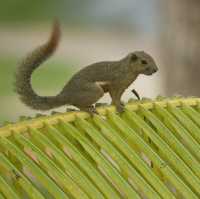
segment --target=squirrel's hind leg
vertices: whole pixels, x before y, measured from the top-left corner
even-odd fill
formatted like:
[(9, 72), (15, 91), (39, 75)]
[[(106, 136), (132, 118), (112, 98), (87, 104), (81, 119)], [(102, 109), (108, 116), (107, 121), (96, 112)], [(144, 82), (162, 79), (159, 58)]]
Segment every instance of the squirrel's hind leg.
[(96, 83), (86, 83), (88, 84), (83, 84), (79, 89), (73, 92), (73, 99), (72, 101), (74, 106), (78, 107), (81, 110), (91, 113), (97, 113), (94, 106), (92, 105), (95, 103), (104, 95), (104, 90)]

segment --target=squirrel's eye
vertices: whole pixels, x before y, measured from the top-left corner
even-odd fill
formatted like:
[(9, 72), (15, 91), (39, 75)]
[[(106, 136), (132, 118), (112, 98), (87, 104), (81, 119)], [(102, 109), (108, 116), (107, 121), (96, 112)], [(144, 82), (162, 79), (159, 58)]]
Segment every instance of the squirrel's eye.
[(147, 61), (143, 60), (141, 60), (142, 65), (143, 64), (147, 64)]

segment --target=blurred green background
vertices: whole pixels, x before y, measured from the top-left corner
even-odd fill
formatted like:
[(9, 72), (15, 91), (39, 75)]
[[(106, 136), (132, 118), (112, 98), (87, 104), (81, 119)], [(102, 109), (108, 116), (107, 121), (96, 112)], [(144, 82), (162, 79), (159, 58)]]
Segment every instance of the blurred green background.
[[(199, 52), (200, 44), (199, 39), (200, 27), (200, 13), (199, 15), (200, 2), (196, 0), (169, 0), (165, 1), (153, 0), (126, 0), (122, 1), (110, 0), (75, 0), (61, 0), (57, 1), (47, 0), (40, 1), (20, 0), (9, 0), (5, 1), (1, 1), (0, 12), (0, 123), (7, 121), (15, 121), (21, 115), (35, 115), (39, 111), (34, 111), (22, 104), (14, 91), (13, 86), (15, 79), (15, 71), (18, 65), (25, 55), (39, 45), (46, 41), (50, 33), (52, 24), (55, 18), (59, 19), (62, 29), (62, 39), (56, 54), (34, 73), (32, 81), (34, 89), (41, 95), (56, 95), (69, 79), (71, 75), (82, 67), (97, 61), (120, 59), (131, 51), (140, 50), (144, 50), (153, 56), (159, 66), (160, 72), (151, 77), (141, 76), (129, 89), (135, 88), (139, 92), (141, 96), (150, 97), (154, 97), (160, 94), (165, 95), (181, 94), (198, 96), (200, 92), (198, 86), (198, 77), (200, 70), (199, 66), (200, 60)], [(127, 100), (132, 97), (128, 91), (123, 95), (123, 100)], [(105, 96), (101, 101), (110, 102), (109, 96)], [(64, 111), (66, 107), (61, 107), (58, 111)]]

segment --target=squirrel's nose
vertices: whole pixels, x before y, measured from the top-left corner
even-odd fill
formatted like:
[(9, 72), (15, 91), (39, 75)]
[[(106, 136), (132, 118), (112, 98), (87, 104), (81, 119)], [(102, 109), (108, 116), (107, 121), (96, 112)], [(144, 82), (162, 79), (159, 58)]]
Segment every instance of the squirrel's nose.
[(156, 69), (155, 67), (153, 70), (154, 73), (158, 71), (157, 67)]

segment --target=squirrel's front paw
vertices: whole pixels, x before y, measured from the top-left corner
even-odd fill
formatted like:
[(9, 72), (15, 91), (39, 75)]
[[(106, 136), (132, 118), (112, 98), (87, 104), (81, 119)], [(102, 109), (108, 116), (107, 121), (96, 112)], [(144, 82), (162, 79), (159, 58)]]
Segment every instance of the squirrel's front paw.
[(124, 112), (125, 107), (124, 106), (122, 103), (118, 105), (116, 105), (117, 112), (121, 113)]

